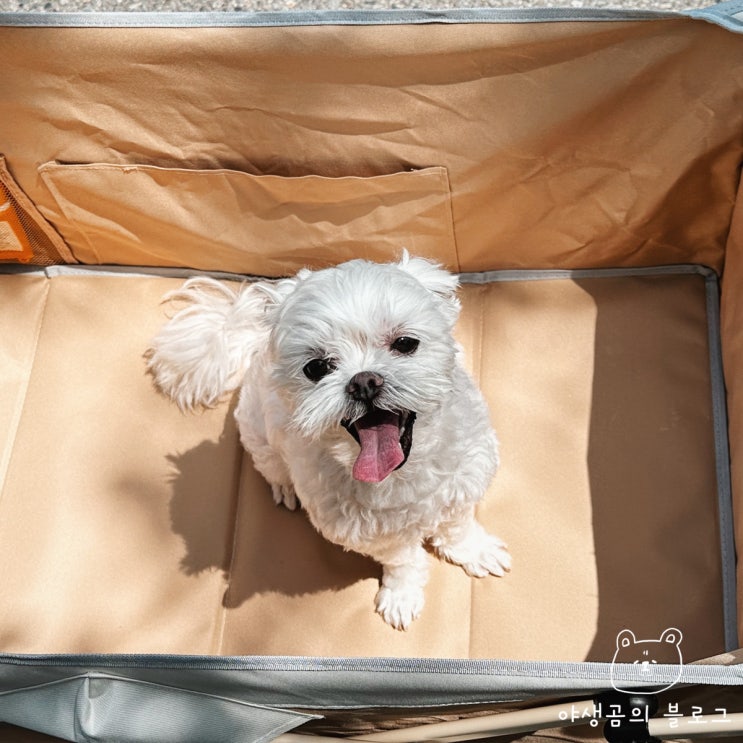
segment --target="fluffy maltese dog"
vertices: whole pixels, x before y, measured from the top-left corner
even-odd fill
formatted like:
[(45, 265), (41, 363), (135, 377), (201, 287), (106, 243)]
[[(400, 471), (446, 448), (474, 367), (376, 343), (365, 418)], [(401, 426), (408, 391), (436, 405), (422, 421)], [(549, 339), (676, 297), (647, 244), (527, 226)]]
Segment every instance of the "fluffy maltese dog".
[(166, 298), (182, 305), (154, 339), (146, 357), (158, 386), (183, 409), (214, 405), (225, 393), (240, 388), (235, 415), (243, 445), (272, 489), (274, 501), (293, 510), (300, 502), (314, 527), (330, 542), (374, 558), (384, 569), (375, 602), (377, 612), (394, 628), (406, 629), (422, 610), (428, 570), (427, 546), (438, 556), (462, 567), (470, 576), (502, 575), (510, 569), (511, 558), (503, 542), (485, 531), (475, 518), (475, 508), (496, 472), (499, 451), (485, 401), (462, 364), (452, 332), (460, 310), (457, 277), (429, 261), (404, 254), (398, 263), (382, 264), (356, 260), (318, 271), (302, 270), (293, 278), (249, 283), (236, 291), (210, 278), (193, 278)]

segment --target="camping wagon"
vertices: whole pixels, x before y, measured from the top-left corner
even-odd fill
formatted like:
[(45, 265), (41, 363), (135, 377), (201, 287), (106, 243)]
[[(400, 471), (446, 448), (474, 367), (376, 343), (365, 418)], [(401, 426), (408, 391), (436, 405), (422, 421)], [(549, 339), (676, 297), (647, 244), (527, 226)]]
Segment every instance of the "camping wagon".
[[(743, 541), (743, 56), (743, 4), (736, 1), (689, 14), (573, 9), (273, 13), (0, 15), (0, 507), (0, 739), (178, 743), (300, 741), (299, 734), (372, 740), (456, 740), (499, 733), (525, 740), (688, 738), (696, 733), (743, 735), (742, 574), (734, 556)], [(434, 563), (423, 616), (405, 633), (391, 630), (372, 610), (380, 568), (323, 540), (301, 513), (278, 508), (238, 442), (230, 399), (211, 410), (185, 414), (156, 391), (142, 358), (148, 343), (165, 319), (162, 296), (196, 273), (236, 283), (359, 258), (390, 261), (404, 248), (461, 274), (459, 342), (486, 398), (501, 442), (501, 467), (478, 515), (508, 541), (515, 563), (509, 577), (474, 580), (450, 564)]]

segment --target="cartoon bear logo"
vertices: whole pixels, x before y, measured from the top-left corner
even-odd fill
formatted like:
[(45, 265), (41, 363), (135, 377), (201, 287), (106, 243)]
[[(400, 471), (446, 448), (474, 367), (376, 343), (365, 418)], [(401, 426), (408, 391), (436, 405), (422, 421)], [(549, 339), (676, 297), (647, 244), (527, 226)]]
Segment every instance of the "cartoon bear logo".
[(621, 631), (617, 636), (616, 651), (611, 664), (611, 682), (614, 689), (621, 692), (630, 693), (639, 690), (657, 693), (670, 688), (678, 681), (682, 673), (683, 661), (680, 648), (682, 632), (672, 627), (664, 631), (659, 639), (647, 640), (637, 640), (633, 632), (627, 629)]

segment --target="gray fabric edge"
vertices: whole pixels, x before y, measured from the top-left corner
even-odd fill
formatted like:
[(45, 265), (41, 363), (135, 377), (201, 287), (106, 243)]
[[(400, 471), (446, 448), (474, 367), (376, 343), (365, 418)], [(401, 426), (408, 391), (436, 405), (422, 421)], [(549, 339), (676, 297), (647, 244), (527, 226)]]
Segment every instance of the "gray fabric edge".
[[(603, 277), (683, 275), (695, 274), (717, 280), (717, 275), (713, 270), (705, 266), (696, 264), (672, 264), (668, 265), (641, 267), (617, 267), (582, 269), (508, 269), (479, 272), (464, 272), (459, 274), (459, 278), (462, 283), (487, 283), (511, 281), (577, 279)], [(262, 280), (268, 278), (263, 276), (230, 272), (210, 271), (189, 268), (110, 265), (63, 264), (47, 266), (38, 266), (8, 263), (0, 265), (0, 273), (24, 274), (29, 273), (43, 273), (49, 278), (68, 275), (89, 275), (131, 277), (189, 278), (195, 276), (206, 276), (221, 280), (246, 281)]]
[[(612, 689), (612, 677), (618, 681), (629, 680), (637, 687), (637, 668), (629, 664), (546, 662), (492, 661), (438, 661), (434, 664), (424, 659), (356, 659), (255, 657), (233, 658), (208, 658), (184, 656), (0, 656), (0, 690), (6, 691), (32, 688), (73, 677), (101, 675), (102, 668), (107, 676), (242, 701), (251, 705), (293, 710), (308, 710), (315, 714), (330, 710), (348, 710), (381, 707), (393, 709), (442, 708), (468, 704), (480, 705), (598, 693)], [(684, 666), (656, 666), (648, 691), (675, 686), (697, 685), (727, 687), (743, 686), (743, 664), (729, 666), (693, 664)]]
[(615, 277), (646, 277), (676, 275), (699, 275), (716, 281), (717, 277), (714, 271), (708, 267), (696, 264), (674, 264), (668, 265), (641, 267), (618, 267), (583, 269), (511, 269), (473, 273), (463, 273), (459, 275), (461, 283), (467, 283), (484, 284), (498, 282), (533, 280), (552, 280)]
[(237, 281), (258, 280), (266, 277), (235, 273), (171, 267), (143, 267), (135, 266), (64, 264), (45, 266), (33, 266), (25, 264), (10, 264), (0, 264), (0, 273), (21, 274), (27, 274), (42, 273), (49, 278), (61, 276), (87, 275), (129, 277), (140, 277), (178, 278), (185, 279), (196, 276), (206, 276), (220, 280), (232, 280)]
[(694, 9), (684, 12), (688, 17), (705, 21), (718, 25), (730, 31), (737, 33), (743, 33), (743, 0), (730, 0), (726, 2), (700, 9)]
[(45, 28), (250, 28), (273, 27), (397, 25), (497, 23), (610, 22), (652, 21), (685, 18), (712, 23), (732, 32), (743, 33), (743, 7), (739, 0), (726, 2), (704, 8), (681, 11), (592, 8), (476, 8), (437, 10), (432, 9), (283, 11), (243, 12), (58, 12), (48, 13), (0, 12), (0, 27)]
[(688, 13), (659, 10), (632, 10), (597, 8), (474, 8), (459, 9), (323, 10), (316, 11), (208, 12), (140, 12), (0, 13), (0, 27), (144, 28), (192, 28), (336, 26), (501, 23), (587, 22), (622, 22), (676, 19), (686, 17)]
[[(155, 738), (162, 743), (220, 743), (229, 735), (256, 742), (272, 739), (278, 735), (319, 717), (319, 715), (251, 703), (239, 698), (231, 698), (171, 685), (167, 686), (146, 681), (97, 672), (87, 672), (0, 692), (0, 720), (72, 741), (142, 740), (136, 733), (146, 726), (149, 740)], [(175, 703), (179, 714), (173, 715), (171, 711)]]
[(728, 433), (728, 421), (720, 329), (720, 298), (719, 283), (715, 274), (706, 276), (707, 315), (711, 389), (717, 480), (723, 594), (724, 637), (726, 650), (730, 651), (739, 647), (737, 624), (736, 557)]

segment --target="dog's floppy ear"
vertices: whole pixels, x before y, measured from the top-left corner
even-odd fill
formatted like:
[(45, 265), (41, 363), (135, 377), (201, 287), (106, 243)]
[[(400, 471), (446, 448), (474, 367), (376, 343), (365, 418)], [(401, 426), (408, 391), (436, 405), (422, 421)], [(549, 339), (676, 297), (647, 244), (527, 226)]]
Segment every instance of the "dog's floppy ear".
[(306, 279), (313, 272), (308, 269), (304, 268), (298, 271), (296, 275), (290, 278), (276, 281), (259, 281), (249, 285), (248, 289), (262, 298), (262, 307), (263, 311), (261, 321), (265, 326), (270, 327), (277, 313), (278, 309), (286, 298), (294, 291), (298, 284)]
[(183, 409), (189, 410), (199, 406), (212, 407), (225, 394), (238, 386), (254, 352), (265, 346), (269, 330), (267, 320), (269, 309), (279, 304), (295, 289), (298, 278), (288, 279), (275, 282), (262, 281), (244, 285), (238, 291), (211, 278), (192, 278), (179, 289), (165, 296), (164, 301), (180, 307), (155, 337), (145, 355), (148, 370), (152, 373), (159, 388)]
[(407, 250), (403, 250), (401, 258), (397, 264), (398, 268), (413, 276), (427, 289), (442, 300), (441, 307), (453, 325), (459, 314), (461, 306), (456, 294), (459, 286), (459, 280), (457, 276), (444, 269), (438, 264), (427, 259), (410, 256)]

